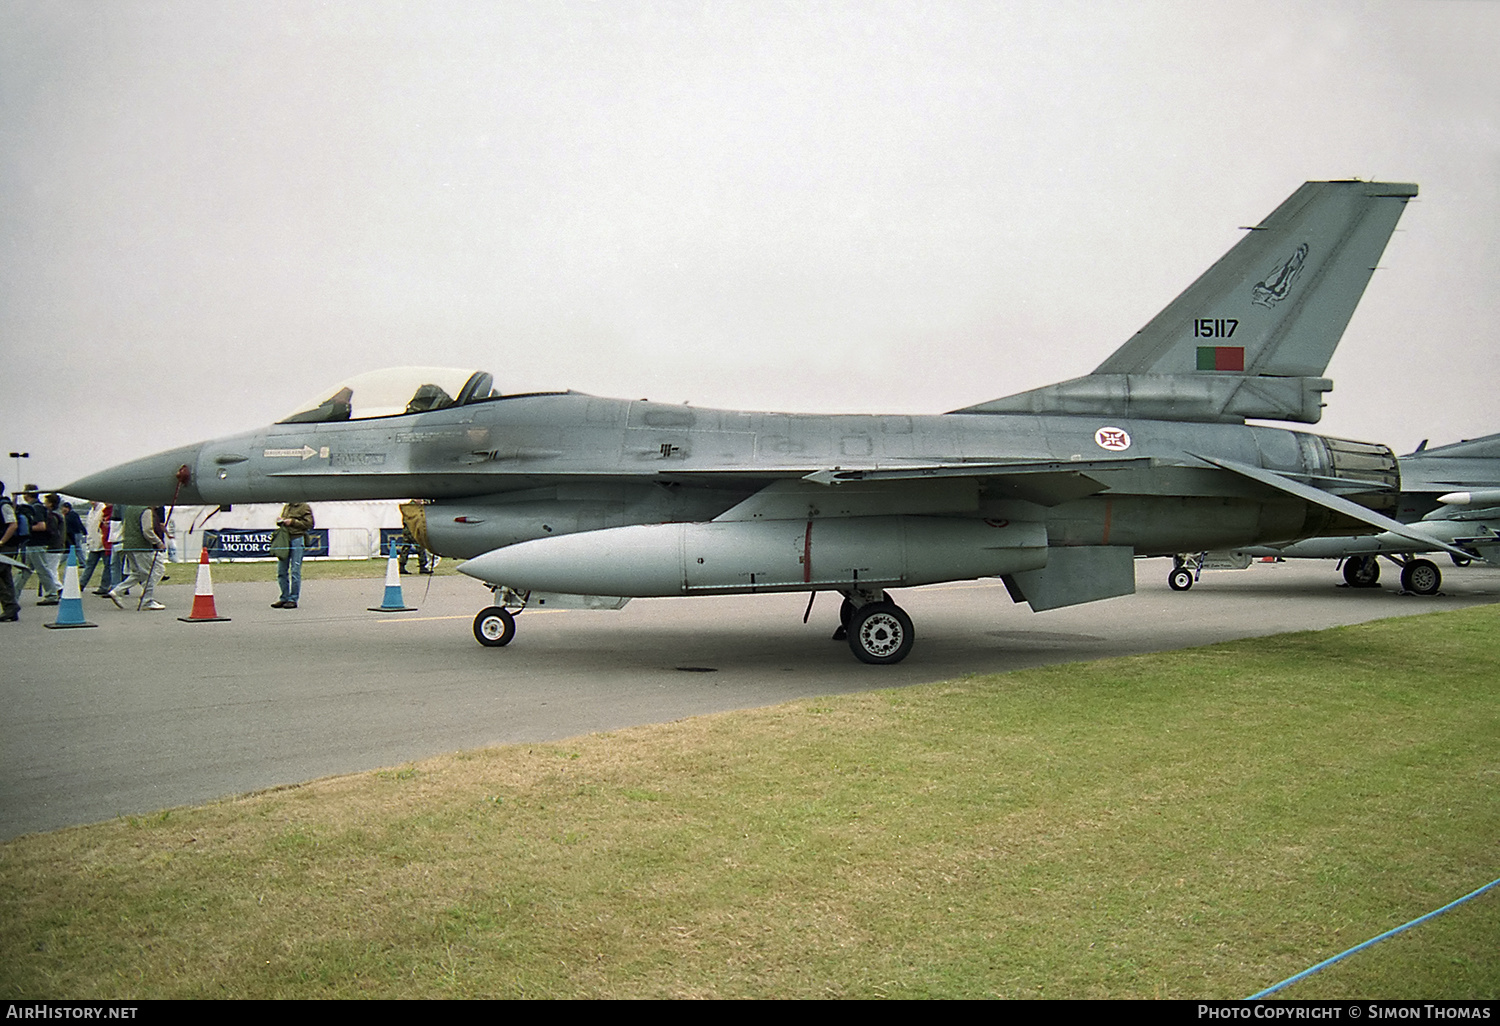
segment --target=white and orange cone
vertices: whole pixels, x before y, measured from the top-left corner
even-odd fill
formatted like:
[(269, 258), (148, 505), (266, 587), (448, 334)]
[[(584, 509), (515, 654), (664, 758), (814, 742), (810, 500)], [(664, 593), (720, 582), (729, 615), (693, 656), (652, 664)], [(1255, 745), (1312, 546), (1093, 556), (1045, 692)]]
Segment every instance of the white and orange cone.
[(197, 574), (194, 599), (190, 616), (177, 618), (182, 622), (194, 623), (227, 621), (231, 618), (219, 616), (216, 611), (212, 584), (208, 550), (206, 546), (202, 550)]
[(385, 589), (382, 607), (368, 607), (370, 611), (390, 612), (399, 611), (412, 611), (416, 608), (405, 606), (399, 574), (398, 556), (394, 542), (390, 545), (390, 552), (385, 581)]

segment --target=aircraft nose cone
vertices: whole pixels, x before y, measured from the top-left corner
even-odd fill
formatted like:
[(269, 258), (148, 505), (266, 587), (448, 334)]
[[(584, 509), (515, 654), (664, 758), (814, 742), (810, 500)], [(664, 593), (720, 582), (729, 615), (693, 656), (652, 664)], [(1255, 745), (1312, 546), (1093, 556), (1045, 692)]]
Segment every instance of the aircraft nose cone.
[[(75, 481), (61, 489), (64, 494), (114, 503), (153, 505), (175, 502), (179, 504), (205, 504), (195, 482), (197, 462), (202, 447), (201, 443), (171, 450), (122, 464)], [(183, 466), (187, 468), (184, 481), (179, 482), (179, 473)]]

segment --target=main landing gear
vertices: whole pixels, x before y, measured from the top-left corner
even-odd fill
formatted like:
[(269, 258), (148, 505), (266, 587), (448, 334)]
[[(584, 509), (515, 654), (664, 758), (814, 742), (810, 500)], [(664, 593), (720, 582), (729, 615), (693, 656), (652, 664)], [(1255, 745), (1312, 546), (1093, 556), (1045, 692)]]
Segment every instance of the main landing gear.
[(1378, 586), (1380, 567), (1376, 555), (1347, 557), (1343, 563), (1342, 572), (1346, 584), (1353, 588), (1372, 588)]
[(840, 626), (833, 635), (833, 640), (846, 640), (856, 658), (868, 664), (887, 665), (899, 662), (907, 656), (914, 642), (914, 627), (909, 615), (886, 596), (884, 592), (858, 592), (847, 593), (840, 609)]
[[(900, 662), (909, 654), (916, 637), (911, 617), (882, 591), (861, 591), (847, 592), (840, 610), (840, 625), (833, 639), (846, 641), (856, 658), (868, 664), (888, 665)], [(477, 642), (486, 647), (504, 647), (514, 639), (516, 628), (516, 615), (526, 608), (529, 593), (519, 594), (506, 587), (493, 588), (496, 604), (481, 610), (473, 620), (473, 632)]]
[[(1414, 557), (1386, 556), (1401, 568), (1401, 587), (1404, 592), (1420, 595), (1436, 595), (1441, 587), (1442, 575), (1437, 565), (1426, 559)], [(1378, 557), (1374, 555), (1349, 556), (1343, 561), (1342, 574), (1347, 585), (1354, 588), (1377, 588), (1380, 575)]]
[(1405, 591), (1421, 595), (1435, 595), (1441, 586), (1441, 572), (1435, 564), (1425, 559), (1408, 559), (1403, 566), (1401, 576), (1402, 589)]

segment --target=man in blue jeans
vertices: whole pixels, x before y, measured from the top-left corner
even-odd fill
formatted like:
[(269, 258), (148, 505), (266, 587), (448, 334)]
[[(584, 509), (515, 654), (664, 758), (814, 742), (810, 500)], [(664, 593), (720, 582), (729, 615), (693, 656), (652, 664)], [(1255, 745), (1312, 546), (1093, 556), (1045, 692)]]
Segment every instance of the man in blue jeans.
[(272, 608), (297, 609), (300, 594), (301, 568), (306, 545), (306, 537), (314, 528), (314, 516), (310, 506), (306, 503), (294, 502), (285, 504), (276, 522), (279, 528), (285, 529), (290, 539), (289, 549), (284, 556), (278, 552), (278, 579), (280, 587), (280, 600), (271, 604)]

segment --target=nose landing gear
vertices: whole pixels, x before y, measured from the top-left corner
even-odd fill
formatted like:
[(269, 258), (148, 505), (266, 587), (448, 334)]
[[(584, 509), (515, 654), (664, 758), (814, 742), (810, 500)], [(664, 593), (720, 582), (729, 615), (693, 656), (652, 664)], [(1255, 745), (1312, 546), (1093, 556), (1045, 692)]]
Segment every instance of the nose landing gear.
[(515, 619), (508, 610), (500, 606), (493, 606), (485, 609), (476, 615), (473, 626), (474, 637), (482, 645), (488, 647), (503, 647), (513, 639), (515, 632)]
[(518, 594), (509, 588), (501, 586), (492, 588), (497, 604), (481, 610), (473, 621), (474, 638), (484, 647), (504, 647), (513, 640), (516, 629), (515, 616), (525, 609), (530, 593)]

